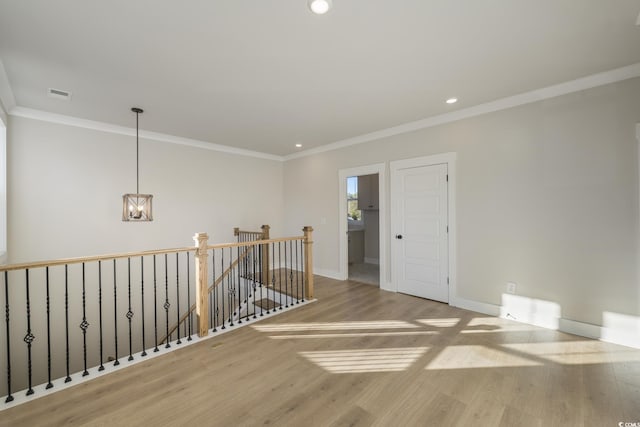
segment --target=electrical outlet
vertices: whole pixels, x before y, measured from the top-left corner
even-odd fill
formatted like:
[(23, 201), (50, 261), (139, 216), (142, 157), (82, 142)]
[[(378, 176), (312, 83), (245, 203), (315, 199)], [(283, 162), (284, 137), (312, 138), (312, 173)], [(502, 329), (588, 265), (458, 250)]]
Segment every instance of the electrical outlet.
[(508, 282), (507, 285), (507, 293), (512, 294), (516, 294), (517, 284), (513, 282)]

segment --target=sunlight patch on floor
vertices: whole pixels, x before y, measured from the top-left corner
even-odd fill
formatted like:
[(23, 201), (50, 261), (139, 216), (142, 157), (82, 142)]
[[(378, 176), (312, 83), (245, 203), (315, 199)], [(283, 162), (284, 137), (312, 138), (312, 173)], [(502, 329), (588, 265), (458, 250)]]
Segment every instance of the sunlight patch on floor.
[(341, 333), (333, 334), (329, 333), (321, 334), (311, 334), (303, 335), (297, 334), (268, 336), (272, 339), (307, 339), (330, 338), (346, 338), (369, 337), (392, 336), (401, 336), (424, 335), (436, 335), (440, 332), (434, 331), (398, 331), (394, 332), (374, 332), (352, 333)]
[(451, 327), (455, 326), (460, 322), (460, 318), (439, 318), (437, 319), (416, 319), (416, 322), (429, 326), (440, 327), (444, 328), (447, 327)]
[(369, 329), (373, 330), (378, 329), (402, 329), (419, 328), (419, 326), (413, 324), (405, 321), (387, 320), (381, 321), (357, 321), (337, 322), (315, 323), (297, 323), (275, 324), (253, 325), (253, 328), (261, 332), (313, 331), (322, 330), (356, 330)]
[(383, 372), (396, 372), (405, 370), (411, 366), (416, 360), (426, 353), (429, 347), (410, 347), (406, 348), (385, 348), (369, 349), (347, 350), (323, 351), (300, 352), (299, 354), (308, 360), (331, 373), (341, 374), (346, 373)]
[(537, 327), (530, 325), (501, 318), (493, 317), (477, 317), (470, 320), (465, 328), (465, 329), (460, 332), (465, 334), (470, 333), (481, 333), (504, 332), (522, 332), (535, 330), (539, 329)]
[(501, 344), (501, 346), (510, 349), (561, 364), (570, 365), (613, 363), (620, 362), (640, 362), (640, 353), (632, 349), (626, 349), (622, 347), (616, 350), (612, 349), (611, 345), (595, 341), (567, 341), (565, 342), (518, 343), (508, 344)]
[(429, 370), (452, 369), (483, 368), (517, 367), (530, 366), (539, 366), (543, 363), (495, 349), (480, 345), (460, 345), (458, 346), (450, 346), (443, 349), (437, 356), (425, 369)]

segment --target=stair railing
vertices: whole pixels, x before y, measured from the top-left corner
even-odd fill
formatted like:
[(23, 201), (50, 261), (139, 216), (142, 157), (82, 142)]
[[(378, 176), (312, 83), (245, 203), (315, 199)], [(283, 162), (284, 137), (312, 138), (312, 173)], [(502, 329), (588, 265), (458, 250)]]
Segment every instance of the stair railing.
[[(0, 395), (6, 395), (5, 403), (12, 402), (14, 390), (26, 389), (26, 396), (34, 394), (35, 384), (45, 384), (44, 389), (54, 388), (55, 379), (64, 379), (64, 384), (73, 381), (75, 373), (81, 372), (82, 377), (90, 375), (91, 367), (99, 371), (147, 356), (148, 352), (158, 352), (160, 343), (158, 339), (163, 329), (167, 330), (173, 319), (180, 317), (192, 295), (194, 247), (181, 248), (117, 254), (0, 266), (2, 293), (1, 299), (5, 310), (5, 326), (0, 334), (0, 340), (6, 347), (0, 354), (0, 366), (6, 367), (6, 381), (0, 382)], [(176, 344), (181, 344), (183, 339), (191, 340), (192, 328), (176, 331)]]
[[(208, 236), (200, 234), (193, 237), (199, 248), (196, 252), (196, 270), (202, 270), (197, 282), (211, 275), (212, 286), (199, 285), (200, 292), (196, 299), (195, 316), (200, 336), (206, 336), (210, 330), (214, 332), (281, 310), (313, 298), (313, 284), (312, 263), (309, 259), (312, 254), (312, 227), (304, 227), (302, 236), (275, 239), (249, 240), (242, 240), (234, 244), (216, 245), (208, 245)], [(208, 304), (204, 303), (208, 297)]]
[[(215, 288), (221, 284), (230, 274), (233, 274), (236, 268), (240, 269), (241, 277), (247, 278), (247, 272), (252, 261), (253, 256), (259, 256), (262, 260), (262, 255), (259, 251), (258, 255), (254, 255), (253, 247), (246, 247), (241, 252), (237, 258), (233, 262), (220, 276), (214, 279), (213, 283), (207, 289), (207, 294), (212, 294)], [(269, 235), (270, 225), (261, 225), (261, 231), (246, 231), (242, 230), (238, 227), (234, 228), (234, 234), (237, 238), (237, 243), (250, 242), (258, 240), (265, 240), (269, 239)], [(179, 328), (187, 322), (191, 322), (193, 313), (196, 311), (197, 303), (193, 303), (189, 309), (167, 332), (159, 342), (163, 343)], [(262, 245), (258, 251), (263, 250)], [(268, 265), (268, 258), (266, 264)]]
[[(284, 288), (292, 290), (297, 278), (298, 293), (287, 297), (286, 304), (293, 305), (312, 298), (313, 291), (311, 227), (304, 227), (304, 236), (209, 245), (207, 235), (201, 232), (195, 236), (196, 246), (0, 266), (0, 309), (4, 307), (4, 327), (0, 330), (0, 371), (6, 373), (0, 383), (0, 393), (6, 404), (14, 400), (15, 390), (24, 390), (27, 396), (73, 381), (140, 360), (154, 353), (179, 347), (184, 342), (229, 327), (260, 317), (273, 311), (260, 308), (260, 298), (265, 296), (273, 300), (285, 296)], [(286, 271), (285, 279), (268, 281), (264, 267), (268, 262), (272, 280), (276, 269)], [(252, 260), (243, 273), (239, 267), (248, 257)], [(279, 250), (279, 256), (266, 257), (265, 253), (275, 254)]]

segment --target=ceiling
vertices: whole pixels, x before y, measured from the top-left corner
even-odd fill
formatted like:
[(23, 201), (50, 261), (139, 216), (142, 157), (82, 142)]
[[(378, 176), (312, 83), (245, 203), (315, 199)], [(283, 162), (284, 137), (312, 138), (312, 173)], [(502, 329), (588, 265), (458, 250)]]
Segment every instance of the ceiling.
[[(0, 0), (0, 57), (17, 106), (130, 127), (136, 126), (132, 105), (146, 109), (140, 120), (141, 129), (276, 155), (283, 156), (444, 113), (640, 62), (640, 27), (635, 25), (640, 11), (640, 0), (333, 0), (333, 9), (324, 16), (313, 15), (304, 0), (123, 0)], [(72, 91), (70, 102), (47, 97), (47, 87)], [(449, 97), (459, 97), (458, 104), (444, 104)]]

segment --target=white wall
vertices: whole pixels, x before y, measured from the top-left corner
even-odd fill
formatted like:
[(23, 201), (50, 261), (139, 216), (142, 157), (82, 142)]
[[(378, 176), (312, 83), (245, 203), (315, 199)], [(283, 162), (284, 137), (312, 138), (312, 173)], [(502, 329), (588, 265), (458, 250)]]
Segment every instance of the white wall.
[(11, 116), (8, 131), (8, 250), (10, 263), (138, 250), (192, 246), (194, 232), (208, 232), (212, 243), (233, 241), (232, 227), (258, 230), (261, 224), (271, 224), (273, 236), (282, 236), (283, 199), (282, 192), (282, 162), (260, 159), (141, 139), (140, 144), (140, 192), (154, 194), (154, 222), (132, 223), (121, 221), (122, 194), (136, 192), (135, 155), (135, 138)]
[[(457, 169), (458, 297), (500, 306), (507, 281), (517, 282), (519, 295), (558, 303), (563, 318), (602, 326), (605, 311), (635, 316), (640, 315), (640, 292), (636, 270), (638, 215), (638, 161), (635, 125), (640, 118), (640, 79), (633, 79), (535, 103), (328, 152), (313, 155), (285, 162), (285, 224), (302, 222), (314, 225), (315, 265), (319, 270), (335, 272), (339, 271), (338, 230), (338, 169), (448, 152), (457, 152)], [(389, 252), (381, 255), (381, 262), (389, 262)], [(388, 220), (383, 229), (390, 236)]]
[(6, 263), (7, 235), (7, 211), (6, 180), (7, 176), (6, 167), (7, 163), (6, 160), (6, 120), (0, 117), (0, 264)]

